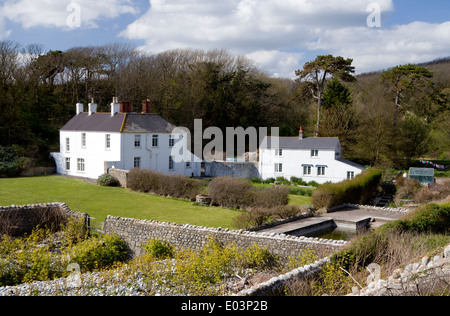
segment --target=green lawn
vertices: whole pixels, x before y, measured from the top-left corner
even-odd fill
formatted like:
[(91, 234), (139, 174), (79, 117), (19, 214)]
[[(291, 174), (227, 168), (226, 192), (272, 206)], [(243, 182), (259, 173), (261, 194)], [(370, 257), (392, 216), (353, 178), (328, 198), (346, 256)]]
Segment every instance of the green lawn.
[(236, 211), (215, 207), (202, 207), (188, 201), (174, 199), (134, 192), (128, 189), (103, 187), (78, 180), (70, 179), (57, 176), (50, 176), (46, 177), (0, 179), (0, 206), (19, 205), (58, 202), (65, 202), (73, 211), (85, 212), (98, 221), (103, 221), (106, 215), (161, 221), (174, 223), (213, 227), (232, 228), (232, 220), (240, 213)]
[[(70, 209), (79, 212), (85, 212), (94, 217), (96, 222), (102, 222), (107, 215), (140, 219), (154, 220), (158, 221), (212, 227), (219, 227), (233, 229), (232, 221), (240, 212), (217, 207), (203, 207), (194, 205), (193, 202), (134, 192), (128, 189), (120, 188), (101, 187), (95, 184), (90, 184), (83, 181), (56, 176), (46, 176), (44, 177), (0, 179), (0, 206), (35, 204), (43, 203), (60, 202), (66, 203)], [(308, 204), (311, 198), (307, 197), (291, 195), (291, 204), (299, 205)]]

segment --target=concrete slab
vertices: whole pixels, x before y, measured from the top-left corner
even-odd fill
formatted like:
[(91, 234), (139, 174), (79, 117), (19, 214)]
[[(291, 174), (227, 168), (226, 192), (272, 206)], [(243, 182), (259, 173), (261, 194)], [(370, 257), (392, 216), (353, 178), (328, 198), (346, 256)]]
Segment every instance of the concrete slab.
[(336, 211), (338, 212), (329, 213), (319, 216), (304, 219), (276, 226), (259, 231), (259, 232), (285, 234), (293, 234), (297, 235), (308, 234), (316, 230), (320, 230), (341, 225), (347, 228), (353, 227), (356, 230), (369, 224), (373, 227), (377, 227), (388, 222), (399, 219), (404, 214), (389, 211), (366, 209), (355, 209), (349, 208)]

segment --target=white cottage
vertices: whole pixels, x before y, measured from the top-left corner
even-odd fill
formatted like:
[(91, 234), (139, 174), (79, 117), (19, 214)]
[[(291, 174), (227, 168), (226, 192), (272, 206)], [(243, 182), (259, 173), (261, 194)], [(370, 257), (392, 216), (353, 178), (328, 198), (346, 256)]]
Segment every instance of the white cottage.
[[(135, 168), (151, 169), (167, 174), (180, 174), (186, 176), (201, 176), (201, 163), (189, 152), (182, 155), (172, 149), (180, 142), (187, 143), (187, 134), (175, 132), (175, 126), (157, 114), (150, 113), (150, 101), (143, 101), (142, 113), (131, 113), (131, 104), (126, 102), (119, 102), (115, 97), (109, 113), (97, 113), (97, 104), (90, 103), (88, 112), (83, 112), (83, 103), (76, 104), (77, 113), (60, 131), (60, 152), (51, 154), (55, 158), (57, 173), (88, 178), (96, 179), (109, 168), (128, 170)], [(178, 147), (187, 148), (187, 146), (176, 146)]]
[(302, 132), (299, 137), (266, 137), (263, 142), (260, 148), (260, 153), (259, 168), (262, 179), (283, 177), (289, 180), (292, 177), (298, 177), (307, 182), (314, 181), (320, 184), (328, 182), (336, 183), (347, 179), (351, 179), (365, 170), (365, 167), (341, 158), (341, 146), (338, 138), (303, 138)]

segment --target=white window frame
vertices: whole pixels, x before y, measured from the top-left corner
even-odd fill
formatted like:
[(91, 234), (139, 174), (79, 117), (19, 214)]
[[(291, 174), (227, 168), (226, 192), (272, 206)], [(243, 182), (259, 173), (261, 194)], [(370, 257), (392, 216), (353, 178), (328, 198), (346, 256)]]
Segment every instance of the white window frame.
[(283, 155), (283, 149), (275, 149), (275, 156), (278, 157), (282, 157)]
[(349, 180), (354, 179), (355, 175), (355, 172), (353, 171), (347, 171), (347, 179)]
[(105, 137), (105, 149), (107, 150), (111, 149), (111, 134), (106, 134)]
[(158, 147), (159, 143), (159, 135), (153, 135), (152, 138), (152, 147)]
[(77, 161), (77, 171), (83, 173), (85, 172), (85, 159), (83, 158), (78, 158)]
[(142, 157), (134, 157), (134, 168), (140, 168), (141, 158)]
[(174, 160), (172, 156), (169, 156), (169, 171), (171, 171), (175, 169), (175, 164)]
[(70, 152), (70, 138), (66, 138), (65, 140), (65, 144), (66, 152)]
[(141, 146), (141, 135), (135, 135), (134, 146), (136, 148), (140, 148)]
[(82, 133), (81, 136), (81, 146), (82, 148), (86, 148), (86, 133)]
[(312, 166), (308, 166), (310, 165), (306, 166), (303, 166), (303, 175), (306, 176), (311, 176), (312, 174)]
[(283, 164), (281, 163), (275, 163), (275, 173), (283, 173)]
[(71, 169), (71, 159), (70, 157), (66, 157), (65, 160), (65, 166), (67, 171), (70, 171)]
[(324, 166), (317, 166), (317, 176), (325, 176), (326, 174), (326, 167)]
[(174, 147), (175, 143), (175, 136), (173, 135), (169, 135), (169, 147)]
[(316, 158), (319, 156), (319, 150), (311, 150), (311, 157)]

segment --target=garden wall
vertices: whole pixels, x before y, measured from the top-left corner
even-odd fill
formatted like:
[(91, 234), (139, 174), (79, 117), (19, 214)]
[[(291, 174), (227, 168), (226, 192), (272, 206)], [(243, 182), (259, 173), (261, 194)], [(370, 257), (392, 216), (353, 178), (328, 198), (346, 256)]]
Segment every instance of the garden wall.
[(207, 162), (205, 165), (205, 175), (209, 177), (224, 177), (249, 178), (247, 179), (255, 178), (259, 178), (260, 174), (257, 167), (257, 164), (249, 162), (241, 162), (243, 163), (235, 162)]
[(65, 223), (70, 216), (80, 218), (88, 225), (89, 223), (89, 215), (85, 213), (78, 213), (70, 210), (66, 204), (62, 203), (49, 203), (47, 204), (36, 204), (21, 206), (14, 205), (6, 207), (0, 207), (0, 235), (6, 234), (12, 236), (19, 236), (27, 233), (31, 233), (34, 228), (39, 225), (42, 227), (45, 226), (51, 226), (52, 224), (57, 227), (62, 223)]
[(263, 248), (267, 248), (271, 253), (286, 258), (294, 254), (303, 249), (311, 249), (325, 252), (329, 254), (339, 250), (347, 243), (343, 241), (327, 240), (315, 238), (299, 237), (284, 235), (251, 232), (242, 230), (233, 231), (226, 229), (201, 227), (189, 225), (182, 225), (143, 220), (132, 219), (108, 216), (105, 220), (104, 231), (107, 233), (115, 233), (125, 241), (129, 250), (131, 256), (139, 256), (145, 253), (142, 244), (152, 239), (155, 239), (168, 242), (179, 248), (188, 248), (196, 250), (200, 250), (206, 244), (210, 238), (214, 238), (219, 242), (226, 244), (234, 244), (238, 247), (244, 249), (256, 244)]

